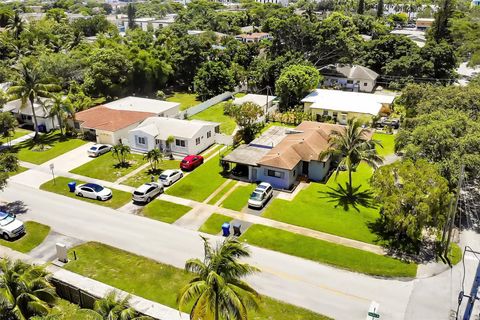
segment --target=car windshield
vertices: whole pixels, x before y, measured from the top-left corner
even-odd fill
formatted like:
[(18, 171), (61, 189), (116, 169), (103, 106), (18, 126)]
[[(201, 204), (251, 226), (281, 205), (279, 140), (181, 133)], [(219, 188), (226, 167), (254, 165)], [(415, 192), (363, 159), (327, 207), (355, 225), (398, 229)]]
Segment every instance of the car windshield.
[(160, 174), (160, 179), (166, 179), (168, 176), (166, 174), (162, 174), (161, 176)]
[(8, 215), (6, 216), (0, 216), (0, 226), (5, 226), (14, 221), (14, 218), (12, 216)]
[(257, 192), (253, 192), (250, 196), (250, 199), (254, 200), (258, 200), (258, 201), (262, 200), (262, 193)]

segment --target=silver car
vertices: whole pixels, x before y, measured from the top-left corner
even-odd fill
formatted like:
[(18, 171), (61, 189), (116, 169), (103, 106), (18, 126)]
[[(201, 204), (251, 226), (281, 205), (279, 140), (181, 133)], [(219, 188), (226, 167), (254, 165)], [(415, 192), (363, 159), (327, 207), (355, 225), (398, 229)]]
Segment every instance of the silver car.
[(148, 183), (146, 183), (139, 187), (133, 192), (132, 197), (133, 201), (135, 202), (148, 203), (158, 195), (163, 192), (163, 185), (158, 183), (152, 182)]
[(89, 148), (87, 152), (90, 157), (97, 157), (110, 151), (112, 147), (110, 145), (102, 144), (94, 144), (93, 146)]
[(165, 186), (169, 186), (183, 177), (183, 173), (179, 170), (166, 170), (162, 172), (159, 178), (160, 182)]

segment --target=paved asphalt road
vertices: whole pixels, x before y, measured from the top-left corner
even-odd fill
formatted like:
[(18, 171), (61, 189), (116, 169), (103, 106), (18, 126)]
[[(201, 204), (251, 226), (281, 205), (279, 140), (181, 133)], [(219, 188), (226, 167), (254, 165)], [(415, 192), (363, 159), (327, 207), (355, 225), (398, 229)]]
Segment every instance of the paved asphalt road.
[[(306, 260), (259, 248), (252, 247), (252, 256), (248, 262), (260, 268), (262, 272), (247, 279), (258, 291), (269, 296), (301, 306), (338, 319), (365, 319), (366, 313), (372, 300), (379, 302), (382, 319), (404, 319), (413, 288), (419, 281), (384, 280), (333, 268)], [(192, 231), (139, 216), (132, 215), (77, 200), (38, 190), (11, 182), (4, 192), (0, 193), (0, 200), (10, 202), (19, 200), (24, 202), (28, 209), (24, 215), (19, 215), (20, 219), (37, 221), (49, 225), (57, 232), (86, 241), (98, 241), (166, 263), (182, 268), (187, 258), (202, 257), (202, 244), (197, 232)], [(440, 305), (431, 308), (432, 315), (421, 319), (447, 319), (449, 307)]]

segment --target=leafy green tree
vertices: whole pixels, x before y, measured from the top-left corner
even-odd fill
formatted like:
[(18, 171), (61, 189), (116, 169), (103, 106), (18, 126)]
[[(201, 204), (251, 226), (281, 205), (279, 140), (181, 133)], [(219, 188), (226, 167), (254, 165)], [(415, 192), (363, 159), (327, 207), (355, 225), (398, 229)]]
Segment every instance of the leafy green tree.
[(159, 164), (163, 161), (163, 155), (159, 149), (157, 148), (155, 148), (149, 151), (144, 155), (144, 159), (148, 160), (150, 164), (151, 170), (152, 172), (156, 172)]
[(95, 301), (93, 310), (100, 315), (101, 319), (108, 320), (147, 320), (152, 318), (145, 316), (139, 316), (138, 312), (129, 305), (130, 296), (126, 296), (122, 298), (115, 291), (111, 291), (103, 298)]
[(19, 77), (7, 91), (11, 96), (12, 99), (21, 99), (22, 107), (25, 107), (29, 101), (32, 112), (35, 133), (34, 140), (38, 139), (38, 127), (37, 118), (34, 105), (38, 100), (39, 97), (48, 98), (52, 96), (52, 92), (58, 91), (60, 89), (57, 85), (50, 83), (43, 79), (38, 66), (34, 64), (21, 63), (17, 69), (19, 73)]
[(371, 185), (375, 193), (376, 200), (381, 206), (381, 223), (384, 230), (397, 244), (418, 244), (423, 238), (423, 231), (429, 229), (437, 233), (444, 225), (451, 196), (449, 192), (448, 183), (439, 173), (437, 167), (425, 160), (412, 161), (407, 160), (380, 167), (374, 174), (371, 181)]
[(291, 107), (299, 104), (301, 99), (311, 90), (317, 87), (322, 78), (318, 70), (312, 66), (304, 65), (291, 65), (291, 66), (284, 68), (280, 76), (276, 82), (275, 89), (276, 87), (276, 93), (280, 98), (281, 103), (284, 108)]
[(206, 100), (224, 92), (233, 90), (235, 84), (232, 72), (227, 68), (223, 62), (207, 61), (198, 70), (194, 80), (194, 87), (200, 100)]
[(238, 126), (240, 127), (239, 134), (247, 144), (255, 138), (256, 133), (258, 133), (261, 127), (259, 120), (264, 114), (264, 112), (260, 106), (251, 102), (246, 102), (241, 105), (231, 105), (228, 109), (227, 114), (233, 118)]
[(1, 112), (0, 115), (0, 132), (3, 137), (9, 139), (15, 132), (15, 128), (17, 127), (18, 123), (15, 117), (9, 112)]
[(349, 118), (347, 124), (347, 126), (341, 129), (332, 131), (329, 138), (329, 148), (321, 156), (340, 160), (335, 170), (337, 176), (342, 169), (348, 170), (348, 177), (347, 192), (352, 196), (353, 190), (352, 173), (362, 161), (375, 169), (383, 162), (383, 158), (376, 153), (376, 146), (383, 147), (380, 142), (371, 138), (371, 132), (368, 128), (363, 128), (361, 122), (354, 118)]
[(119, 167), (120, 166), (128, 166), (128, 160), (127, 158), (131, 151), (129, 146), (121, 144), (117, 144), (112, 147), (112, 156), (117, 159)]
[(188, 260), (184, 269), (194, 274), (194, 278), (180, 290), (177, 300), (180, 311), (193, 302), (193, 307), (190, 313), (190, 319), (228, 319), (247, 320), (249, 309), (257, 310), (259, 295), (255, 290), (241, 279), (256, 272), (256, 268), (238, 261), (250, 255), (248, 250), (242, 242), (232, 237), (227, 238), (215, 248), (212, 248), (207, 239), (202, 237), (204, 241), (204, 257), (203, 261), (197, 258)]
[(4, 313), (12, 315), (10, 319), (23, 320), (38, 315), (47, 315), (51, 309), (51, 305), (55, 302), (56, 296), (54, 287), (49, 283), (48, 279), (49, 275), (42, 266), (35, 266), (27, 264), (19, 260), (13, 261), (6, 258), (0, 261), (0, 297), (3, 302)]

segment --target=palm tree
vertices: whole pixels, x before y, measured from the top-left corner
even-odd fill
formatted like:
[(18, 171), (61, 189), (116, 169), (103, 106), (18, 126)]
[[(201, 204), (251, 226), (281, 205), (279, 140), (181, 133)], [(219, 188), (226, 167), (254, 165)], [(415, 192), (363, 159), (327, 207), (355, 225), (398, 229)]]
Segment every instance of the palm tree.
[(3, 259), (0, 263), (0, 307), (3, 314), (11, 314), (14, 319), (24, 320), (37, 315), (46, 315), (50, 311), (50, 307), (56, 300), (55, 288), (49, 283), (48, 278), (49, 274), (45, 271), (43, 267), (30, 265), (18, 260), (14, 262), (8, 259)]
[(149, 161), (150, 163), (151, 168), (152, 172), (155, 172), (157, 169), (158, 164), (163, 161), (163, 155), (159, 149), (158, 148), (154, 148), (146, 153), (144, 157), (144, 159)]
[(56, 93), (51, 96), (51, 99), (45, 102), (45, 106), (48, 110), (49, 114), (52, 118), (52, 127), (55, 127), (55, 123), (54, 118), (55, 116), (57, 118), (61, 134), (63, 137), (64, 133), (63, 129), (64, 127), (63, 120), (69, 113), (70, 107), (68, 106), (69, 102), (67, 98), (61, 93)]
[(208, 319), (212, 317), (216, 320), (222, 319), (241, 320), (246, 320), (248, 309), (258, 309), (258, 293), (245, 282), (240, 279), (259, 270), (245, 263), (240, 263), (239, 259), (247, 257), (251, 254), (243, 243), (234, 237), (226, 238), (221, 244), (217, 244), (216, 248), (212, 248), (206, 238), (202, 237), (204, 244), (204, 260), (196, 259), (191, 259), (186, 262), (185, 269), (196, 276), (185, 286), (181, 290), (177, 299), (180, 311), (193, 301), (193, 307), (190, 313), (190, 319)]
[(340, 159), (339, 163), (336, 169), (336, 177), (343, 167), (347, 169), (349, 178), (347, 188), (349, 195), (351, 195), (353, 191), (352, 180), (352, 173), (361, 162), (363, 161), (375, 169), (383, 162), (383, 158), (377, 154), (375, 147), (378, 146), (383, 147), (380, 141), (369, 139), (370, 135), (369, 129), (363, 128), (360, 122), (354, 118), (348, 119), (347, 126), (342, 130), (333, 130), (330, 135), (329, 142), (329, 148), (320, 156), (325, 157), (331, 157)]
[(35, 103), (38, 99), (40, 97), (48, 98), (52, 96), (52, 92), (60, 90), (60, 87), (54, 84), (44, 82), (38, 69), (35, 65), (28, 65), (22, 62), (17, 69), (20, 73), (20, 77), (18, 81), (14, 82), (14, 85), (9, 88), (7, 92), (11, 95), (11, 100), (21, 99), (22, 107), (25, 107), (29, 101), (30, 103), (34, 124), (35, 135), (33, 140), (37, 140), (38, 134), (38, 124), (35, 109)]
[(97, 300), (94, 304), (94, 311), (101, 316), (102, 319), (107, 320), (129, 320), (152, 319), (149, 317), (143, 316), (139, 316), (137, 311), (134, 310), (129, 304), (130, 296), (126, 296), (122, 298), (118, 296), (117, 292), (111, 290), (103, 299)]
[(25, 27), (25, 24), (20, 15), (18, 10), (15, 10), (13, 15), (10, 16), (7, 23), (6, 28), (7, 30), (11, 31), (15, 40), (19, 40), (20, 34), (24, 31)]
[(112, 156), (115, 157), (118, 161), (120, 166), (125, 166), (128, 164), (127, 159), (127, 155), (130, 154), (130, 147), (122, 144), (119, 144), (112, 147)]

